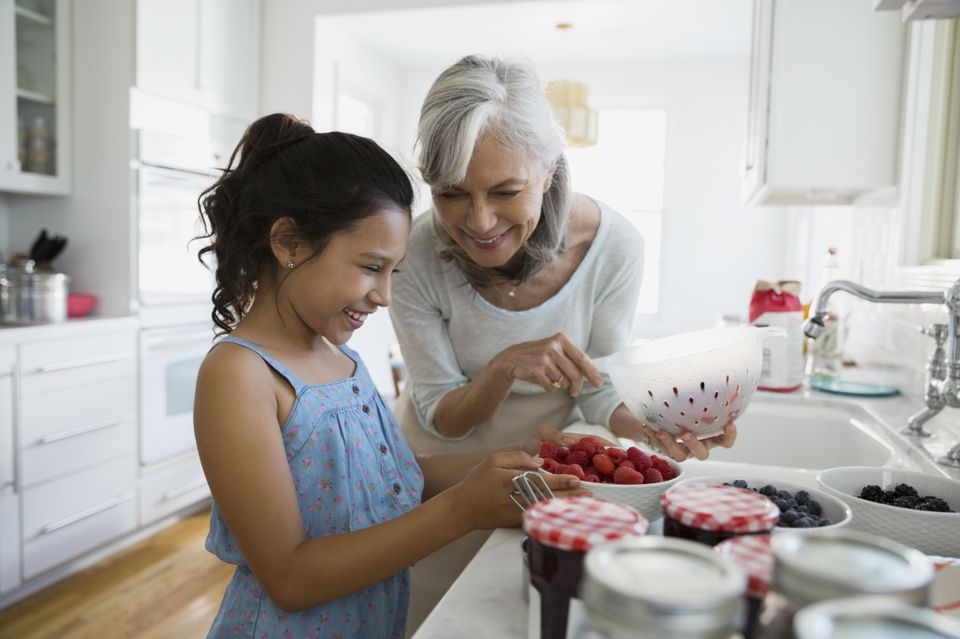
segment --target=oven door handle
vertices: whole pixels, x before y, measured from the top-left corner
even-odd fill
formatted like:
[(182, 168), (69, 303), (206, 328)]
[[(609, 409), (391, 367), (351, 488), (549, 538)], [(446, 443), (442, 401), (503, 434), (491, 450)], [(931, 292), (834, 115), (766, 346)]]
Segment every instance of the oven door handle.
[[(148, 341), (145, 345), (148, 350), (157, 350), (170, 347), (193, 343), (202, 344), (205, 346), (212, 346), (213, 342), (207, 335), (200, 339), (195, 336), (189, 336), (187, 337), (172, 337)], [(209, 344), (205, 343), (209, 339)]]
[(134, 358), (135, 354), (128, 352), (113, 355), (62, 363), (43, 366), (38, 367), (34, 372), (41, 373), (46, 373), (55, 372), (99, 364), (108, 363)]

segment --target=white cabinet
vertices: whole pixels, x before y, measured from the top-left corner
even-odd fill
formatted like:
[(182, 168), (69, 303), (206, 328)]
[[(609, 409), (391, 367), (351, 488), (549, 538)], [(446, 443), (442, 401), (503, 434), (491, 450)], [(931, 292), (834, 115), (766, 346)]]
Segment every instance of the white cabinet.
[(744, 199), (753, 204), (843, 204), (862, 196), (896, 186), (901, 84), (905, 31), (897, 15), (873, 12), (870, 4), (856, 0), (755, 0), (746, 150), (744, 170)]
[(198, 456), (195, 452), (167, 462), (153, 465), (142, 470), (140, 482), (140, 525), (143, 526), (168, 516), (193, 505), (210, 496), (209, 490)]
[(200, 107), (211, 113), (246, 120), (254, 118), (256, 114), (259, 45), (259, 0), (137, 0), (137, 87), (145, 91)]
[(69, 71), (70, 53), (70, 0), (0, 0), (0, 125), (0, 191), (42, 194), (67, 194), (71, 187), (70, 149), (71, 139), (69, 124), (71, 107)]
[(5, 594), (18, 586), (21, 580), (20, 551), (19, 498), (16, 490), (14, 461), (15, 445), (14, 435), (15, 413), (13, 382), (15, 371), (15, 352), (13, 346), (0, 346), (0, 594)]

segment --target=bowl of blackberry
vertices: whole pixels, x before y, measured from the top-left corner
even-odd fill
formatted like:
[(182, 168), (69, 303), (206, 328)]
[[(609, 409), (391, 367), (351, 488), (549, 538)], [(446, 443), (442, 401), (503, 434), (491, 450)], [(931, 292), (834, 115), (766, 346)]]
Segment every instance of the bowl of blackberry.
[(851, 509), (841, 500), (822, 491), (798, 484), (778, 480), (774, 482), (759, 478), (720, 476), (706, 476), (684, 479), (681, 484), (721, 484), (755, 492), (766, 497), (780, 509), (780, 519), (774, 532), (786, 530), (801, 532), (830, 530), (844, 527), (850, 523), (852, 516)]
[(950, 557), (960, 557), (960, 501), (960, 482), (946, 477), (906, 469), (860, 466), (848, 466), (827, 469), (818, 473), (817, 480), (824, 491), (841, 499), (848, 504), (853, 512), (852, 528), (882, 535), (918, 549), (928, 554)]

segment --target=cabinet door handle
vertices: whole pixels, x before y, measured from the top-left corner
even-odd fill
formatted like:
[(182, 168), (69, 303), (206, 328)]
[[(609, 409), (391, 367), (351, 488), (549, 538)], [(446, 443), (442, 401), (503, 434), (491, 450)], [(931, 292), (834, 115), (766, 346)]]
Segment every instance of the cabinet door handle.
[(207, 486), (205, 479), (200, 479), (186, 485), (168, 492), (162, 496), (162, 502), (170, 501), (194, 491), (198, 490)]
[(49, 534), (61, 529), (89, 518), (133, 499), (136, 495), (132, 492), (128, 492), (120, 495), (104, 503), (47, 525), (42, 528), (40, 532), (41, 535)]
[(124, 418), (112, 420), (91, 425), (44, 436), (36, 441), (37, 445), (45, 445), (79, 436), (100, 430), (120, 425), (124, 423), (132, 421), (133, 417), (124, 417)]
[(40, 373), (45, 373), (54, 372), (104, 363), (108, 363), (133, 358), (133, 353), (128, 352), (118, 354), (69, 362), (38, 367), (35, 372)]

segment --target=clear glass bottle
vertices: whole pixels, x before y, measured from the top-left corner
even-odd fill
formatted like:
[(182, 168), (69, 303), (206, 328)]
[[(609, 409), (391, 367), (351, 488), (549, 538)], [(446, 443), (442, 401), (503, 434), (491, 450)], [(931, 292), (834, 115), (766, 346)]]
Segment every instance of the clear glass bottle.
[(794, 621), (794, 632), (798, 639), (941, 639), (960, 639), (960, 622), (927, 609), (898, 604), (882, 597), (856, 597), (829, 601), (806, 607), (797, 614)]
[[(838, 376), (842, 369), (842, 360), (845, 324), (837, 296), (832, 296), (828, 302), (827, 309), (829, 313), (824, 323), (824, 329), (817, 339), (808, 341), (806, 372), (807, 378), (833, 378)], [(812, 305), (815, 301), (818, 294), (830, 282), (839, 278), (839, 265), (836, 248), (830, 246), (824, 259), (817, 293), (811, 300)]]
[(909, 605), (926, 605), (935, 567), (928, 557), (921, 552), (885, 538), (856, 531), (844, 530), (806, 534), (782, 532), (772, 537), (771, 546), (774, 558), (773, 582), (761, 608), (756, 636), (760, 639), (796, 639), (794, 632), (794, 618), (798, 610), (806, 606), (828, 600), (861, 595), (882, 595)]
[(726, 639), (735, 636), (740, 600), (747, 583), (746, 575), (727, 558), (696, 542), (658, 537), (643, 537), (623, 540), (597, 546), (587, 553), (581, 590), (588, 617), (576, 630), (576, 639)]

